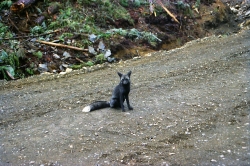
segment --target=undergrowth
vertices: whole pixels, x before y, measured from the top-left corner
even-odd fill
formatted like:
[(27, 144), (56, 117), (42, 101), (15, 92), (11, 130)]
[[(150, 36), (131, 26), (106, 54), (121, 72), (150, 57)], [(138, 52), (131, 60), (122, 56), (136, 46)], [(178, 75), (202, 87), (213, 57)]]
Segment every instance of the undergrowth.
[[(145, 40), (152, 46), (156, 46), (161, 40), (156, 36), (150, 32), (140, 31), (136, 29), (132, 28), (135, 23), (128, 12), (128, 8), (138, 8), (142, 6), (150, 11), (149, 7), (156, 1), (134, 0), (75, 0), (77, 1), (69, 0), (62, 2), (52, 2), (48, 0), (44, 0), (43, 2), (39, 2), (41, 9), (36, 8), (40, 14), (53, 4), (59, 7), (57, 14), (50, 16), (46, 16), (46, 19), (39, 25), (30, 26), (29, 32), (28, 36), (39, 36), (35, 39), (48, 41), (57, 40), (60, 42), (67, 42), (66, 39), (71, 38), (77, 34), (84, 36), (70, 44), (76, 47), (82, 48), (90, 46), (93, 46), (94, 42), (90, 41), (88, 35), (95, 34), (99, 40), (107, 41), (117, 35), (128, 38), (132, 40)], [(0, 77), (5, 79), (14, 78), (21, 78), (27, 75), (33, 75), (34, 73), (33, 69), (38, 65), (34, 64), (30, 58), (26, 57), (25, 53), (20, 49), (23, 44), (20, 44), (19, 40), (12, 39), (14, 40), (0, 40)], [(16, 36), (16, 32), (11, 31), (8, 26), (5, 25), (6, 22), (0, 22), (0, 39), (8, 39)], [(187, 3), (183, 1), (176, 1), (180, 9), (191, 15), (191, 10)], [(12, 3), (10, 0), (5, 0), (0, 3), (0, 10), (8, 11)], [(26, 64), (25, 74), (20, 72), (20, 59), (25, 59), (30, 64)], [(94, 56), (97, 62), (102, 63), (106, 61), (105, 55), (101, 53)], [(41, 60), (43, 56), (43, 52), (37, 51), (31, 51), (30, 54)], [(156, 12), (162, 13), (165, 11), (158, 5), (153, 10), (156, 16)], [(63, 31), (55, 37), (48, 33), (52, 32), (59, 29)], [(128, 23), (122, 28), (117, 28), (117, 22), (123, 24), (124, 22)], [(84, 65), (87, 66), (91, 66), (96, 63), (88, 60)], [(195, 5), (198, 7), (201, 1), (197, 0)], [(34, 8), (28, 9), (28, 12), (34, 12)], [(74, 67), (79, 68), (78, 64)], [(21, 51), (23, 55), (19, 55)], [(79, 64), (81, 68), (83, 64)]]

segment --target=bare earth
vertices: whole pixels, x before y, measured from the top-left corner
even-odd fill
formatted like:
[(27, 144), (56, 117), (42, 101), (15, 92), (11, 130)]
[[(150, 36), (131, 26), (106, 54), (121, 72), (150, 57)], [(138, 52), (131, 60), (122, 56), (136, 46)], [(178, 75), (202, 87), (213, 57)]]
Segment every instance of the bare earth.
[[(0, 82), (0, 165), (115, 165), (222, 165), (250, 165), (250, 138), (249, 129), (250, 95), (249, 91), (250, 85), (250, 31), (246, 30), (231, 36), (213, 37), (197, 40), (187, 44), (182, 48), (169, 51), (162, 51), (153, 53), (149, 56), (131, 60), (112, 65), (107, 65), (90, 73), (85, 70), (77, 71), (62, 76), (44, 75), (12, 82)], [(95, 100), (109, 100), (112, 90), (119, 81), (117, 71), (125, 73), (132, 69), (132, 88), (130, 98), (134, 110), (123, 112), (119, 109), (104, 109), (85, 114), (81, 111), (84, 106)]]

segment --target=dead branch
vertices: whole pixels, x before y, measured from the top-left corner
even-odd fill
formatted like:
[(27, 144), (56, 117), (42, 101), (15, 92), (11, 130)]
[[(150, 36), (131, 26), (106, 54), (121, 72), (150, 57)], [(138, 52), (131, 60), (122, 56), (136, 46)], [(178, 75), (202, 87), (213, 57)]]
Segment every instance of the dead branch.
[(83, 63), (85, 62), (80, 59), (76, 57), (74, 58), (81, 63)]
[(8, 19), (9, 21), (12, 26), (20, 33), (22, 33), (19, 29), (9, 17)]
[(173, 14), (165, 7), (161, 1), (162, 0), (157, 0), (157, 2), (168, 14), (169, 15), (175, 20), (175, 22), (179, 23), (180, 24), (179, 22)]
[(37, 1), (35, 0), (18, 0), (17, 2), (13, 3), (11, 7), (10, 8), (11, 11), (14, 12), (19, 12), (28, 7)]
[(88, 50), (89, 49), (85, 49), (77, 47), (66, 45), (61, 44), (57, 43), (49, 42), (38, 40), (36, 41), (43, 44), (45, 44), (58, 47), (62, 47), (71, 49), (79, 51), (83, 51), (87, 52)]

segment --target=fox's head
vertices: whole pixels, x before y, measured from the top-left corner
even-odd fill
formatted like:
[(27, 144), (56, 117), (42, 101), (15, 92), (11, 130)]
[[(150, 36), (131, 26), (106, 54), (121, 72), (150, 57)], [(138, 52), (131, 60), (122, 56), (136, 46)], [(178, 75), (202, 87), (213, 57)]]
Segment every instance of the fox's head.
[(126, 85), (130, 84), (130, 76), (132, 72), (130, 71), (125, 75), (118, 72), (118, 74), (120, 77), (120, 83), (124, 85)]

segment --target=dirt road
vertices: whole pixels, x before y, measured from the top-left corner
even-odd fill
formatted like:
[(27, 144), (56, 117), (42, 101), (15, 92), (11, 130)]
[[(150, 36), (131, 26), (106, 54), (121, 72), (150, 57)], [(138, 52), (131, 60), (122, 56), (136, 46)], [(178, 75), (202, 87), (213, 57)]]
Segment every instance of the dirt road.
[[(1, 81), (0, 92), (0, 165), (228, 165), (250, 165), (250, 149), (249, 121), (250, 99), (249, 93), (250, 83), (250, 30), (230, 36), (214, 37), (194, 41), (181, 48), (166, 52), (162, 51), (153, 53), (149, 56), (104, 67), (94, 72), (87, 72), (83, 70), (60, 76), (43, 75), (7, 83)], [(132, 70), (132, 88), (130, 98), (134, 110), (123, 112), (119, 109), (104, 109), (88, 113), (81, 112), (82, 108), (87, 104), (95, 100), (109, 100), (113, 87), (120, 81), (116, 71), (125, 72)]]

